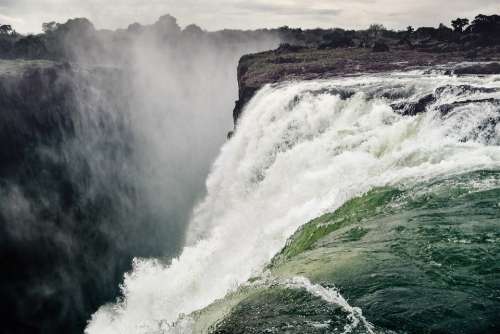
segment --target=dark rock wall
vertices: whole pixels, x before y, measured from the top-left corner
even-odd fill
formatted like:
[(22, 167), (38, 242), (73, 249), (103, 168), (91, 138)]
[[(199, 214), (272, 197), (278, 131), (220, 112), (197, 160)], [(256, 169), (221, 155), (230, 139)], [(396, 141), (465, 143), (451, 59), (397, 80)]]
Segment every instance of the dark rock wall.
[(128, 105), (123, 97), (128, 91), (120, 71), (100, 68), (84, 69), (62, 64), (52, 66), (24, 68), (20, 73), (3, 75), (0, 82), (0, 264), (2, 271), (0, 282), (2, 333), (81, 333), (89, 317), (101, 305), (117, 298), (124, 271), (130, 270), (132, 256), (160, 256), (165, 249), (149, 240), (160, 218), (145, 209), (134, 177), (136, 170), (131, 145), (133, 138), (126, 112)]
[(362, 48), (341, 48), (331, 49), (296, 47), (284, 45), (275, 50), (245, 56), (240, 59), (238, 71), (239, 99), (236, 103), (233, 113), (234, 123), (236, 124), (245, 106), (263, 85), (287, 81), (321, 79), (337, 76), (353, 75), (365, 73), (379, 73), (391, 71), (397, 71), (441, 65), (445, 65), (449, 70), (444, 73), (451, 75), (495, 74), (500, 73), (500, 42), (497, 46), (475, 49), (475, 59), (477, 63), (469, 65), (458, 65), (459, 63), (469, 61), (469, 51), (459, 51), (446, 53), (425, 51), (416, 49), (410, 50), (404, 45), (396, 49), (375, 52), (370, 49)]

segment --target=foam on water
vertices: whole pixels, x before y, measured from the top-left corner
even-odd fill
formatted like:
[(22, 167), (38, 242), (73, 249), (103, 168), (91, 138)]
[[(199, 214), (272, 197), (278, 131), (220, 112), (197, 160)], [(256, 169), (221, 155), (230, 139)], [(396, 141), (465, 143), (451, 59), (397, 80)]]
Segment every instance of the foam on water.
[(351, 331), (361, 325), (362, 325), (368, 334), (374, 334), (373, 325), (368, 322), (363, 315), (361, 309), (356, 307), (352, 307), (336, 289), (330, 288), (326, 288), (320, 285), (311, 283), (307, 278), (301, 277), (296, 277), (285, 282), (285, 286), (296, 289), (304, 289), (312, 295), (318, 297), (331, 304), (337, 305), (347, 312), (349, 313), (349, 319), (351, 323), (345, 326), (343, 334), (347, 334), (353, 332)]
[[(395, 101), (414, 101), (442, 86), (468, 85), (500, 89), (500, 82), (497, 77), (482, 78), (476, 77), (459, 78), (436, 74), (426, 75), (412, 72), (380, 76), (365, 76), (324, 81), (287, 83), (263, 88), (247, 106), (234, 137), (223, 147), (207, 181), (208, 194), (193, 212), (188, 243), (180, 257), (167, 264), (159, 260), (135, 259), (133, 271), (126, 275), (123, 287), (124, 298), (115, 304), (104, 306), (93, 316), (86, 333), (153, 333), (174, 332), (169, 325), (181, 316), (203, 308), (262, 271), (266, 263), (282, 248), (286, 241), (298, 227), (325, 212), (334, 210), (348, 200), (378, 186), (395, 185), (482, 169), (498, 169), (500, 165), (499, 125), (487, 134), (482, 133), (483, 125), (498, 119), (500, 111), (496, 103), (467, 103), (442, 116), (438, 110), (439, 106), (459, 101), (488, 98), (500, 99), (500, 91), (459, 93), (452, 89), (444, 90), (428, 108), (428, 112), (412, 117), (398, 115), (389, 104)], [(341, 93), (346, 91), (355, 93), (343, 99)], [(313, 285), (312, 292), (321, 294)]]

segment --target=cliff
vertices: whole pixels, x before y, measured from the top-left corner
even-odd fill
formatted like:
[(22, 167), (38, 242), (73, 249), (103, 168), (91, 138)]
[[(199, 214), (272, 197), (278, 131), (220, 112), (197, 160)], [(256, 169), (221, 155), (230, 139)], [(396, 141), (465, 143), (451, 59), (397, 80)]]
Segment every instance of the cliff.
[[(441, 52), (447, 48), (442, 44), (441, 48), (430, 50), (422, 48), (412, 48), (395, 43), (389, 46), (384, 44), (381, 52), (375, 48), (363, 48), (355, 47), (330, 49), (299, 47), (286, 44), (282, 45), (276, 50), (249, 55), (242, 57), (238, 66), (239, 99), (236, 103), (233, 113), (235, 125), (245, 105), (263, 85), (286, 81), (301, 80), (324, 79), (337, 76), (357, 75), (364, 73), (376, 73), (392, 71), (400, 71), (433, 66), (441, 66), (450, 74), (489, 74), (500, 73), (500, 45), (494, 45), (466, 50), (459, 50), (447, 52)], [(474, 62), (474, 64), (468, 64), (463, 62)], [(480, 62), (488, 62), (488, 64), (480, 64)], [(384, 52), (384, 46), (388, 48)]]
[(119, 82), (124, 82), (121, 71), (108, 68), (85, 68), (65, 63), (17, 60), (0, 62), (0, 260), (3, 274), (0, 280), (1, 310), (5, 317), (3, 332), (26, 333), (82, 332), (87, 319), (101, 304), (113, 300), (118, 294), (122, 273), (130, 269), (132, 247), (137, 247), (137, 232), (128, 232), (124, 217), (134, 215), (138, 208), (127, 206), (135, 194), (130, 190), (135, 186), (125, 178), (123, 168), (117, 168), (127, 159), (130, 151), (129, 132), (126, 119), (119, 117), (126, 106), (119, 97), (123, 92)]

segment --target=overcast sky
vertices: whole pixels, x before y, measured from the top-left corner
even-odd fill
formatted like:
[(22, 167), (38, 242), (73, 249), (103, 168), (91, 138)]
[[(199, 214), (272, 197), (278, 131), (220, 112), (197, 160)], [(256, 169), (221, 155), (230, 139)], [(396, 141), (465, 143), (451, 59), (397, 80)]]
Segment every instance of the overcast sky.
[(408, 25), (419, 26), (430, 25), (434, 26), (442, 22), (449, 24), (450, 19), (458, 16), (472, 18), (479, 13), (489, 14), (500, 13), (500, 0), (325, 0), (0, 0), (0, 23), (12, 24), (16, 30), (23, 33), (40, 31), (42, 22), (54, 21), (63, 22), (72, 17), (86, 17), (93, 21), (98, 29), (109, 29), (124, 28), (134, 22), (148, 24), (154, 22), (160, 15), (168, 13), (178, 18), (180, 24), (184, 26), (193, 22), (208, 30), (215, 30), (226, 28), (253, 29), (263, 27), (276, 27), (286, 25), (305, 28), (326, 27), (361, 28), (375, 22), (380, 23), (392, 28), (402, 28)]

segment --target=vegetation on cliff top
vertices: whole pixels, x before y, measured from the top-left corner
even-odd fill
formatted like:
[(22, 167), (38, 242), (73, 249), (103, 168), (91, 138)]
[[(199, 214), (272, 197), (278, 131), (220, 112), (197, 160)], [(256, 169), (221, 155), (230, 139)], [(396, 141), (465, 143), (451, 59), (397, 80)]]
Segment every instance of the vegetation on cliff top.
[(382, 24), (373, 24), (365, 30), (323, 29), (304, 30), (285, 26), (277, 29), (261, 29), (253, 31), (224, 30), (216, 32), (206, 32), (194, 24), (181, 29), (173, 16), (165, 15), (152, 25), (145, 26), (138, 23), (131, 24), (128, 28), (114, 31), (96, 29), (90, 21), (84, 18), (76, 18), (63, 23), (49, 22), (43, 24), (43, 33), (25, 36), (17, 34), (11, 25), (0, 25), (0, 58), (16, 58), (74, 60), (85, 56), (86, 60), (102, 60), (102, 56), (111, 59), (119, 56), (119, 48), (128, 46), (134, 39), (146, 36), (153, 36), (163, 43), (175, 43), (183, 39), (210, 39), (216, 42), (231, 40), (241, 43), (247, 40), (265, 36), (278, 39), (285, 43), (307, 47), (316, 47), (321, 49), (355, 47), (372, 47), (377, 43), (404, 46), (421, 50), (446, 52), (495, 45), (500, 42), (500, 15), (478, 15), (470, 22), (465, 18), (457, 18), (451, 22), (453, 29), (443, 24), (437, 28), (429, 27), (414, 28), (410, 26), (405, 30), (395, 31), (387, 29)]
[(278, 29), (280, 38), (284, 42), (278, 49), (242, 57), (238, 69), (239, 97), (233, 112), (233, 118), (236, 123), (244, 107), (257, 91), (265, 84), (298, 79), (303, 80), (327, 78), (333, 76), (401, 70), (423, 66), (434, 66), (452, 62), (500, 60), (500, 15), (479, 15), (469, 24), (468, 19), (460, 18), (452, 21), (453, 29), (441, 23), (437, 28), (429, 27), (414, 28), (410, 25), (406, 30), (396, 31), (389, 30), (380, 24), (371, 24), (368, 29), (359, 31), (338, 29), (324, 30), (320, 29), (312, 30), (291, 29), (287, 27)]

